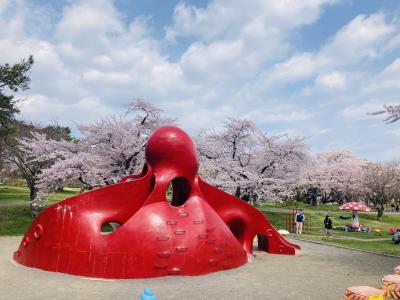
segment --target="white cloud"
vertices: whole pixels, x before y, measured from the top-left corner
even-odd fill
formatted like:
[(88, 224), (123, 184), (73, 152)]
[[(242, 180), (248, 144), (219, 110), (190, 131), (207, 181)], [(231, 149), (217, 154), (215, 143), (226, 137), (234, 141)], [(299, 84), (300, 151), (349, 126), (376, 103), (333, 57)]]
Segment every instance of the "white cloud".
[(331, 132), (332, 130), (328, 128), (316, 128), (318, 129), (314, 129), (311, 134), (315, 137), (316, 136), (323, 135)]
[[(341, 28), (318, 52), (307, 52), (294, 55), (290, 58), (282, 62), (275, 64), (274, 68), (270, 74), (266, 75), (266, 80), (283, 83), (308, 79), (322, 73), (331, 72), (339, 68), (347, 68), (359, 63), (363, 60), (368, 59), (376, 59), (388, 50), (388, 45), (392, 42), (392, 38), (396, 33), (400, 32), (400, 25), (396, 19), (389, 21), (385, 20), (385, 15), (382, 13), (377, 13), (369, 16), (363, 15), (359, 15), (346, 25)], [(395, 50), (392, 44), (391, 50)]]
[(392, 99), (396, 101), (400, 101), (398, 94), (400, 90), (400, 84), (399, 86), (400, 78), (400, 58), (396, 58), (392, 63), (387, 66), (384, 70), (376, 75), (373, 79), (370, 84), (365, 87), (365, 94), (388, 92), (393, 94), (398, 99)]
[(58, 48), (61, 56), (62, 56), (67, 59), (71, 60), (75, 60), (78, 61), (83, 55), (83, 51), (74, 46), (69, 42), (62, 42), (57, 46)]
[(349, 63), (355, 63), (365, 59), (372, 59), (382, 54), (382, 50), (384, 50), (386, 43), (390, 42), (390, 38), (392, 34), (399, 30), (399, 24), (395, 23), (395, 20), (386, 22), (384, 13), (377, 13), (369, 16), (364, 15), (360, 15), (355, 18), (348, 24), (341, 29), (327, 45), (322, 48), (320, 56), (321, 55), (331, 58), (336, 58), (338, 63), (344, 64)]
[(71, 125), (70, 121), (64, 119), (63, 115), (75, 115), (75, 122), (88, 122), (97, 120), (101, 117), (110, 116), (110, 108), (104, 105), (100, 99), (96, 97), (85, 97), (80, 99), (74, 103), (67, 103), (64, 99), (50, 98), (45, 95), (37, 94), (26, 96), (24, 103), (21, 109), (23, 116), (29, 119), (39, 120), (43, 120), (45, 119), (53, 121), (60, 121), (61, 124), (67, 124)]
[[(170, 41), (183, 36), (195, 36), (207, 41), (211, 41), (215, 39), (224, 39), (231, 38), (235, 35), (246, 35), (246, 33), (253, 35), (258, 32), (257, 37), (266, 37), (265, 32), (276, 33), (282, 30), (292, 29), (301, 26), (315, 22), (319, 17), (324, 6), (336, 2), (331, 0), (310, 0), (298, 1), (294, 0), (280, 1), (276, 1), (254, 0), (251, 4), (238, 0), (217, 0), (212, 2), (205, 8), (198, 8), (194, 6), (189, 6), (185, 4), (179, 4), (175, 9), (173, 19), (173, 25), (166, 28), (166, 38)], [(273, 30), (269, 30), (272, 26)]]
[(394, 129), (386, 130), (385, 132), (388, 134), (393, 135), (398, 138), (400, 138), (400, 128), (396, 128)]
[(330, 90), (334, 90), (336, 91), (342, 89), (346, 87), (347, 79), (345, 74), (341, 72), (335, 71), (327, 73), (323, 74), (320, 74), (316, 77), (315, 82), (316, 86), (320, 88)]
[(318, 63), (315, 56), (311, 53), (304, 53), (297, 55), (293, 56), (289, 59), (283, 62), (275, 64), (275, 65), (271, 73), (265, 73), (265, 81), (273, 83), (303, 80), (308, 78), (317, 72)]
[(8, 5), (8, 0), (0, 0), (0, 15), (5, 11)]
[(282, 105), (277, 105), (266, 108), (260, 108), (256, 110), (251, 111), (243, 117), (253, 120), (256, 124), (279, 123), (288, 123), (305, 121), (310, 119), (313, 117), (313, 113), (305, 109), (300, 110), (294, 106), (281, 104)]
[(374, 102), (370, 101), (359, 105), (355, 104), (350, 105), (344, 108), (342, 111), (341, 115), (346, 118), (348, 119), (355, 120), (365, 120), (370, 119), (375, 117), (368, 114), (371, 113), (378, 111), (382, 109), (382, 103)]
[(72, 5), (64, 7), (63, 12), (63, 17), (57, 25), (56, 36), (61, 40), (79, 44), (86, 47), (105, 47), (109, 46), (109, 42), (108, 35), (117, 34), (121, 34), (124, 29), (118, 13), (111, 0), (84, 0)]
[(242, 57), (244, 50), (244, 45), (240, 40), (227, 42), (221, 41), (211, 43), (210, 45), (205, 45), (202, 43), (193, 43), (182, 56), (180, 63), (181, 68), (187, 77), (195, 81), (203, 80), (205, 81), (226, 80), (233, 77), (235, 78), (246, 74), (241, 73), (243, 70), (243, 64)]
[(172, 25), (166, 28), (165, 39), (175, 41), (182, 37), (193, 37), (198, 40), (191, 44), (182, 56), (180, 63), (186, 76), (196, 81), (201, 77), (211, 80), (218, 80), (223, 83), (233, 83), (237, 80), (246, 80), (253, 81), (265, 64), (283, 56), (290, 48), (289, 39), (296, 29), (307, 24), (311, 24), (318, 19), (322, 12), (323, 7), (334, 2), (327, 0), (296, 1), (292, 0), (281, 2), (260, 0), (252, 1), (251, 5), (242, 1), (214, 0), (205, 9), (180, 3), (175, 9)]

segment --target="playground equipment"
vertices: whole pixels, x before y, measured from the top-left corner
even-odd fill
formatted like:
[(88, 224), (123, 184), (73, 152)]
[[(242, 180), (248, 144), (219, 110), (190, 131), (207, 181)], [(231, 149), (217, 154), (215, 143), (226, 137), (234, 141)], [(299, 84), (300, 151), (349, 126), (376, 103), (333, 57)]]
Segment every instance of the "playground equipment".
[(400, 265), (399, 265), (395, 267), (394, 270), (394, 274), (399, 275), (400, 275)]
[(339, 207), (340, 210), (347, 210), (352, 212), (352, 225), (354, 228), (358, 228), (360, 227), (359, 220), (358, 212), (369, 212), (372, 210), (371, 209), (361, 202), (348, 202)]
[[(198, 175), (198, 164), (194, 144), (188, 135), (178, 127), (166, 126), (156, 130), (149, 139), (145, 150), (146, 162), (141, 175), (128, 175), (118, 183), (75, 196), (53, 205), (42, 212), (31, 224), (14, 256), (14, 260), (25, 266), (47, 270), (91, 277), (108, 278), (143, 278), (173, 275), (199, 275), (238, 267), (246, 263), (248, 254), (252, 253), (253, 239), (257, 235), (259, 249), (276, 254), (294, 254), (300, 247), (285, 240), (259, 211), (248, 204), (204, 182)], [(168, 202), (167, 191), (170, 185), (172, 189), (172, 198)]]
[(382, 278), (382, 284), (381, 288), (384, 292), (386, 297), (390, 297), (394, 299), (400, 299), (400, 276), (396, 275), (387, 275)]
[(385, 298), (384, 293), (382, 290), (375, 288), (367, 286), (353, 286), (355, 287), (350, 287), (346, 289), (345, 294), (343, 298), (343, 300), (384, 300)]
[(400, 266), (394, 266), (394, 274), (387, 275), (382, 277), (381, 281), (381, 285), (380, 289), (372, 287), (366, 286), (356, 286), (347, 288), (344, 295), (343, 300), (384, 300), (387, 296), (391, 299), (400, 299)]

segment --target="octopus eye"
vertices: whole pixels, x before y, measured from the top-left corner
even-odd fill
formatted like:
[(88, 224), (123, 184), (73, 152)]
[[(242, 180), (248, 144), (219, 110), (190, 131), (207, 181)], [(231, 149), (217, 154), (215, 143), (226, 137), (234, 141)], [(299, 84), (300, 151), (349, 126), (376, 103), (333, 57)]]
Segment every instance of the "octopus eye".
[(169, 184), (166, 191), (166, 196), (167, 202), (169, 202), (171, 206), (179, 207), (183, 205), (188, 199), (190, 195), (191, 190), (191, 186), (189, 182), (186, 178), (182, 177), (178, 177), (174, 179), (169, 183)]

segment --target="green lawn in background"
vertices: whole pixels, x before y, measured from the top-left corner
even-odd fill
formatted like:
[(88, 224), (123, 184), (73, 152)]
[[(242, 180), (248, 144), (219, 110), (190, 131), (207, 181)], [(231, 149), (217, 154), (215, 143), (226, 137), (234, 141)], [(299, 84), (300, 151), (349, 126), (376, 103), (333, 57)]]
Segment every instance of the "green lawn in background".
[(72, 188), (66, 187), (62, 190), (64, 191), (60, 191), (50, 194), (48, 198), (49, 204), (53, 204), (65, 199), (73, 196), (78, 194), (80, 190), (79, 188)]
[[(0, 185), (0, 236), (5, 235), (23, 235), (32, 221), (31, 212), (29, 206), (29, 190), (27, 187), (19, 186), (8, 186)], [(64, 188), (64, 190), (49, 195), (48, 205), (55, 203), (77, 194), (80, 189), (72, 188)]]
[(276, 208), (295, 209), (300, 208), (304, 209), (308, 211), (325, 211), (329, 212), (340, 211), (337, 205), (326, 204), (315, 206), (310, 205), (308, 204), (296, 202), (282, 203), (274, 202), (276, 203), (267, 202), (260, 205), (260, 209)]
[[(333, 237), (324, 237), (324, 230), (323, 223), (326, 213), (313, 210), (309, 210), (304, 206), (306, 217), (311, 218), (311, 234), (305, 234), (298, 236), (294, 234), (288, 235), (293, 238), (299, 238), (312, 241), (317, 241), (326, 244), (330, 244), (365, 250), (381, 253), (400, 256), (400, 245), (395, 245), (391, 240), (392, 236), (389, 232), (389, 228), (393, 226), (400, 228), (400, 213), (396, 213), (384, 214), (380, 221), (376, 221), (376, 213), (360, 213), (360, 224), (372, 228), (381, 229), (381, 235), (377, 235), (373, 232), (348, 232), (340, 230), (332, 230)], [(262, 208), (264, 213), (276, 229), (284, 229), (284, 212), (268, 211), (268, 208)], [(351, 223), (351, 220), (344, 220), (339, 218), (339, 216), (345, 216), (350, 214), (342, 211), (332, 212), (330, 214), (334, 227), (341, 226)]]
[(0, 236), (20, 235), (24, 234), (31, 223), (33, 219), (32, 220), (31, 212), (29, 207), (0, 207)]
[[(0, 206), (25, 205), (29, 205), (29, 190), (27, 187), (19, 186), (14, 186), (0, 185)], [(63, 191), (58, 191), (49, 195), (49, 205), (58, 202), (67, 198), (75, 195), (79, 193), (79, 188), (71, 188), (65, 187)]]
[(18, 205), (29, 204), (29, 190), (27, 187), (17, 186), (8, 186), (0, 185), (0, 206), (3, 205)]
[[(301, 239), (319, 242), (326, 244), (342, 246), (351, 248), (365, 250), (385, 254), (400, 256), (400, 246), (393, 243), (390, 239), (381, 241), (360, 241), (339, 239), (334, 236), (333, 238), (325, 237), (321, 235), (301, 235)], [(293, 238), (299, 238), (294, 235), (289, 236)]]

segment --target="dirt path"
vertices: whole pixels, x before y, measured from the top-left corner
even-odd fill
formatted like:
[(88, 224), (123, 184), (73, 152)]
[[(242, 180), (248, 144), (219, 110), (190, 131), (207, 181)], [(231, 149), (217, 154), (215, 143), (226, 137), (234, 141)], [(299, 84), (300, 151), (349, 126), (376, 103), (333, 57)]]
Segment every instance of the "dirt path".
[(313, 300), (318, 299), (333, 300), (341, 299), (346, 287), (354, 285), (362, 285), (379, 286), (381, 276), (392, 272), (394, 266), (400, 263), (400, 259), (388, 257), (300, 241), (294, 241), (303, 247), (301, 255), (295, 256), (272, 255), (265, 253), (256, 253), (255, 261), (237, 269), (196, 277), (169, 277), (141, 280), (116, 280), (112, 281), (92, 280), (80, 277), (28, 268), (10, 262), (12, 252), (16, 250), (20, 242), (21, 237), (1, 237), (0, 242), (0, 299), (75, 299), (101, 299), (126, 300), (137, 299), (145, 287), (151, 287), (159, 300), (170, 299), (178, 300), (183, 299), (247, 299), (286, 299)]

